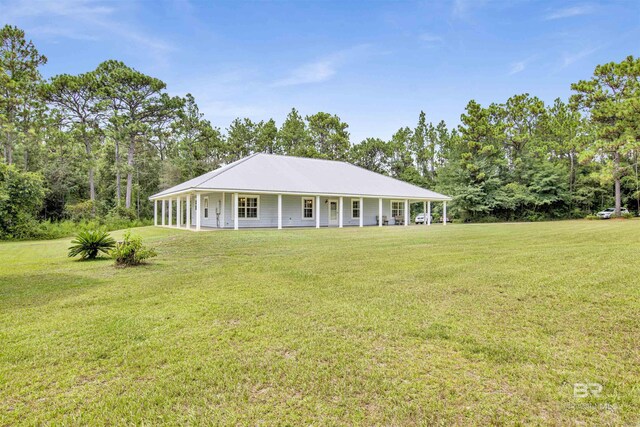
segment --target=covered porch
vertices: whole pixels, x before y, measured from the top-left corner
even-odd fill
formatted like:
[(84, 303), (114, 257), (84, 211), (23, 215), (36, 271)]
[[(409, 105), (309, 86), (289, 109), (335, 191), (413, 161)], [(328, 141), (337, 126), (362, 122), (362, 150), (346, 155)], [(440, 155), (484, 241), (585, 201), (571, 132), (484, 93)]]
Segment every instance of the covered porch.
[(395, 225), (408, 226), (410, 222), (410, 208), (412, 204), (419, 203), (425, 216), (424, 226), (430, 226), (432, 221), (432, 202), (442, 203), (443, 224), (447, 223), (447, 201), (430, 199), (401, 199), (389, 197), (376, 197), (361, 195), (320, 195), (256, 192), (249, 194), (239, 192), (211, 191), (188, 192), (160, 197), (154, 199), (154, 225), (197, 231), (210, 231), (223, 229), (258, 228), (289, 228), (354, 227)]

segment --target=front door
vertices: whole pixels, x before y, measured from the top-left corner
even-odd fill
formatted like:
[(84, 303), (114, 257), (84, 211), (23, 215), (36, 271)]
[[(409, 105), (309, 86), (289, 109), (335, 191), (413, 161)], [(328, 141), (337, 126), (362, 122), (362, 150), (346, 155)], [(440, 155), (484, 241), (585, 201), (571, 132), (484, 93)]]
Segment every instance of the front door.
[(329, 200), (328, 205), (329, 212), (328, 213), (328, 225), (331, 226), (338, 226), (338, 200)]

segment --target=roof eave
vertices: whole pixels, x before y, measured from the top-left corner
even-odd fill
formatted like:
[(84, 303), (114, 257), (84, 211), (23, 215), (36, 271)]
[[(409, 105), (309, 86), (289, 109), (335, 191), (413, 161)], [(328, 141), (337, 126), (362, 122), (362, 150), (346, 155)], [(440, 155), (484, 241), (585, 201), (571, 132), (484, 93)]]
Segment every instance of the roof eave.
[(149, 201), (164, 199), (173, 196), (178, 196), (182, 194), (198, 192), (217, 192), (269, 194), (298, 195), (317, 196), (340, 197), (357, 197), (374, 198), (397, 199), (423, 200), (426, 201), (452, 201), (451, 197), (443, 195), (424, 197), (417, 197), (414, 195), (369, 194), (335, 193), (302, 192), (292, 191), (268, 190), (247, 189), (233, 188), (215, 188), (191, 187), (186, 189), (163, 194), (157, 193), (149, 197)]

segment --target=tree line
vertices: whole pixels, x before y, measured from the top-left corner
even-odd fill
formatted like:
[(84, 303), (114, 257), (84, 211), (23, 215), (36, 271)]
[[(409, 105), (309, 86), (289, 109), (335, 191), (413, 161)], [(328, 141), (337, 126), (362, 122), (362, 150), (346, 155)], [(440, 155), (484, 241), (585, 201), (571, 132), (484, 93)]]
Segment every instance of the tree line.
[(8, 25), (0, 30), (0, 125), (3, 160), (0, 164), (0, 212), (6, 217), (0, 226), (7, 237), (23, 218), (58, 221), (71, 217), (97, 217), (109, 215), (133, 218), (149, 218), (153, 208), (146, 198), (156, 192), (256, 152), (341, 160), (453, 196), (452, 215), (461, 221), (532, 220), (582, 217), (608, 205), (640, 210), (638, 159), (640, 144), (640, 60), (630, 56), (619, 63), (599, 65), (591, 78), (571, 85), (574, 93), (567, 102), (557, 98), (551, 106), (529, 93), (515, 95), (503, 102), (483, 106), (471, 99), (461, 115), (461, 124), (451, 129), (445, 122), (431, 123), (421, 111), (414, 126), (401, 128), (388, 140), (372, 137), (352, 144), (348, 124), (336, 115), (324, 112), (303, 116), (294, 107), (280, 126), (273, 119), (257, 122), (247, 118), (236, 118), (223, 130), (205, 119), (192, 95), (170, 96), (164, 82), (115, 60), (107, 60), (92, 71), (76, 75), (63, 74), (44, 80), (39, 69), (48, 61), (18, 27)]

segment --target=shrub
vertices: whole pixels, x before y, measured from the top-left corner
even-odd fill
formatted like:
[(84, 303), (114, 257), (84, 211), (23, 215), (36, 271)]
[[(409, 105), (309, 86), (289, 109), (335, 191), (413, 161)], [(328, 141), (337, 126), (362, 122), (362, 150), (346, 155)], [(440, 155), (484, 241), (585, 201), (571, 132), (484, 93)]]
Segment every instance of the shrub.
[(157, 255), (154, 249), (143, 246), (141, 236), (131, 236), (130, 230), (124, 233), (123, 241), (118, 241), (112, 254), (117, 266), (133, 266), (141, 264), (147, 259)]
[(595, 220), (599, 219), (598, 215), (590, 214), (585, 217), (586, 220)]
[(492, 215), (488, 215), (480, 217), (479, 217), (474, 221), (472, 222), (485, 223), (495, 223), (500, 221), (501, 220), (497, 217)]
[(529, 222), (537, 222), (544, 221), (549, 218), (547, 218), (543, 213), (529, 213), (524, 219)]
[(83, 220), (90, 220), (95, 218), (95, 203), (91, 199), (71, 205), (67, 205), (65, 208), (67, 212), (71, 219), (75, 222), (79, 222)]
[(74, 257), (80, 255), (81, 259), (94, 259), (98, 256), (100, 252), (108, 254), (115, 245), (115, 241), (106, 231), (100, 230), (95, 230), (91, 231), (81, 231), (71, 243), (74, 244), (69, 249), (68, 257)]
[(149, 219), (139, 220), (128, 220), (120, 218), (110, 218), (98, 217), (92, 220), (76, 222), (70, 220), (58, 221), (44, 221), (38, 222), (33, 216), (19, 221), (12, 231), (11, 236), (3, 235), (0, 231), (0, 240), (56, 239), (74, 235), (82, 231), (101, 229), (108, 231), (132, 228), (153, 225), (153, 220)]
[(121, 205), (117, 205), (109, 211), (107, 216), (107, 220), (116, 220), (120, 219), (131, 220), (135, 220), (137, 217), (135, 210), (131, 208), (126, 208)]
[(45, 189), (42, 177), (38, 174), (20, 171), (13, 165), (7, 165), (0, 162), (0, 239), (23, 238), (28, 237), (30, 228), (35, 224), (34, 219), (41, 207), (45, 196)]
[(623, 213), (621, 216), (626, 219), (633, 219), (634, 217), (634, 215), (630, 212), (625, 212), (627, 213)]
[(574, 209), (570, 211), (569, 216), (570, 219), (578, 219), (583, 218), (584, 214), (584, 213), (581, 209), (577, 208), (574, 208)]

